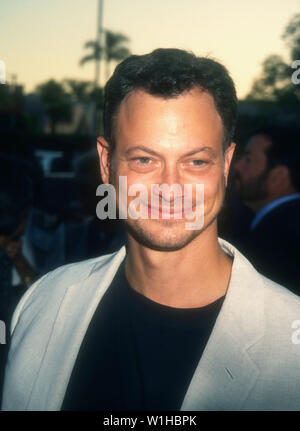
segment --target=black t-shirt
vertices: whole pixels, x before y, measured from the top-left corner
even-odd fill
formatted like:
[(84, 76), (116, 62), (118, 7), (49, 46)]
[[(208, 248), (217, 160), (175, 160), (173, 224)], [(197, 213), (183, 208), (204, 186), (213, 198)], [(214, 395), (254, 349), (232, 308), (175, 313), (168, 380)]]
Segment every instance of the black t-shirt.
[(61, 410), (92, 410), (96, 411), (111, 410), (179, 410), (193, 374), (200, 359), (224, 299), (223, 297), (205, 307), (186, 309), (175, 308), (163, 305), (153, 301), (131, 288), (127, 281), (123, 262), (120, 266), (113, 281), (105, 293), (95, 312), (83, 341), (72, 372)]

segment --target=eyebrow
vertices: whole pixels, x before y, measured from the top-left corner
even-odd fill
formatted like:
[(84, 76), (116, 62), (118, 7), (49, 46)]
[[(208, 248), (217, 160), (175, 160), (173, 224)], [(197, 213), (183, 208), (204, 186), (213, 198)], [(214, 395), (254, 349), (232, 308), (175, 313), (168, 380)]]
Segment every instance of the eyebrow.
[(191, 156), (200, 152), (204, 152), (207, 151), (211, 153), (214, 157), (216, 156), (215, 152), (211, 147), (205, 146), (206, 147), (201, 147), (194, 150), (190, 152), (185, 154), (184, 157)]
[(146, 147), (142, 146), (134, 146), (136, 147), (132, 147), (128, 149), (125, 153), (125, 155), (128, 155), (134, 151), (139, 150), (146, 152), (153, 155), (158, 156), (158, 154), (154, 151)]
[[(211, 153), (214, 157), (216, 156), (215, 152), (211, 147), (205, 146), (197, 148), (194, 150), (183, 155), (182, 158), (185, 157), (191, 156), (200, 152), (204, 152), (207, 151)], [(143, 146), (136, 146), (129, 149), (125, 152), (126, 155), (130, 155), (133, 151), (140, 150), (146, 152), (155, 156), (159, 156), (160, 155), (156, 152), (152, 150), (147, 147)]]

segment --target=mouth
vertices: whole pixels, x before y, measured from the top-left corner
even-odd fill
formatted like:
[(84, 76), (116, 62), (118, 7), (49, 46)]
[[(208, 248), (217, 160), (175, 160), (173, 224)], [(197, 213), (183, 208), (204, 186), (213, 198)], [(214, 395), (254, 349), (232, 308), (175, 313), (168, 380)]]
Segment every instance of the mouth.
[(195, 211), (195, 207), (186, 208), (178, 209), (174, 207), (170, 206), (170, 209), (168, 206), (164, 207), (160, 206), (161, 207), (154, 207), (150, 205), (147, 205), (148, 211), (150, 215), (150, 219), (152, 213), (159, 216), (159, 218), (162, 218), (163, 214), (168, 215), (171, 217), (169, 218), (185, 219), (186, 214), (190, 214)]

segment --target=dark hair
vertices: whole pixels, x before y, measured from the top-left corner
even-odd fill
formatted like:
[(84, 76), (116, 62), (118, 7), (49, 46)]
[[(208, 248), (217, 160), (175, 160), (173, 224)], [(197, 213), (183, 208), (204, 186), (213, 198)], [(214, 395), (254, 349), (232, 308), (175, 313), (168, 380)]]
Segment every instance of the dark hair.
[(297, 128), (273, 125), (269, 126), (263, 127), (250, 134), (251, 136), (260, 135), (266, 136), (271, 141), (271, 146), (267, 148), (265, 152), (267, 159), (267, 169), (270, 170), (276, 166), (280, 165), (284, 165), (288, 167), (292, 184), (297, 191), (300, 192), (300, 132)]
[(222, 120), (224, 129), (224, 138), (223, 145), (225, 150), (231, 141), (234, 133), (237, 115), (237, 99), (234, 84), (225, 67), (219, 63), (209, 58), (197, 57), (193, 54), (179, 49), (156, 49), (152, 53), (138, 56), (132, 55), (118, 65), (105, 87), (104, 104), (104, 136), (113, 152), (115, 146), (114, 135), (114, 122), (120, 106), (125, 96), (134, 90), (141, 89), (152, 95), (164, 98), (173, 98), (196, 87), (211, 94), (214, 100), (216, 108)]

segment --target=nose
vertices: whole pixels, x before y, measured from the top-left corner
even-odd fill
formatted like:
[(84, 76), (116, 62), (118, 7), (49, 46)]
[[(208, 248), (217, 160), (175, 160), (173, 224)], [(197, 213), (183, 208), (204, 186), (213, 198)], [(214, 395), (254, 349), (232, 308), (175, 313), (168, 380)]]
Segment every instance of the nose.
[[(163, 194), (160, 190), (160, 194), (164, 200), (165, 199), (172, 201), (177, 199), (181, 199), (183, 187), (181, 184), (181, 180), (176, 163), (170, 163), (165, 165), (161, 174), (160, 179), (160, 185), (165, 184), (170, 187), (166, 189)], [(175, 186), (172, 188), (171, 190), (171, 186)]]
[(173, 164), (166, 164), (163, 169), (161, 176), (161, 184), (166, 184), (170, 186), (171, 185), (175, 184), (179, 184), (180, 179), (179, 176), (178, 170), (176, 165), (175, 163)]

